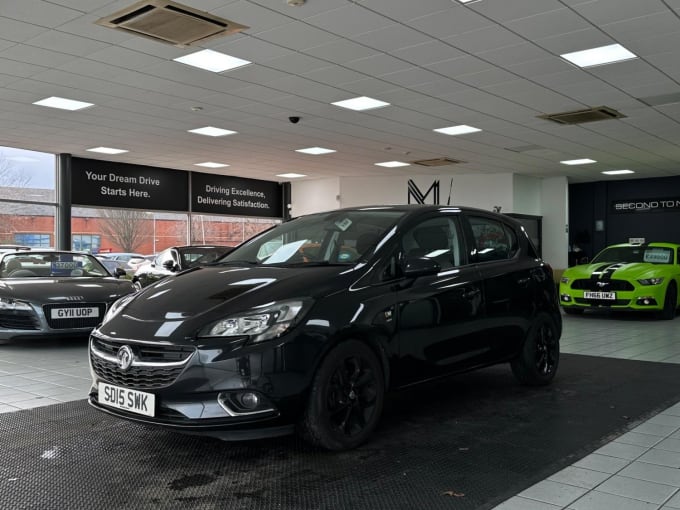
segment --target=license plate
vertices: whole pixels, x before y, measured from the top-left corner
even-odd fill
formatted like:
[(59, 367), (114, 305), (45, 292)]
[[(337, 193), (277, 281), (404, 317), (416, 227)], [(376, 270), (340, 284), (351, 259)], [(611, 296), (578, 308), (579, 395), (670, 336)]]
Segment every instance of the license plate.
[(588, 299), (605, 300), (616, 300), (616, 292), (590, 292), (586, 291), (584, 294), (584, 298)]
[(86, 318), (94, 318), (99, 317), (99, 311), (98, 307), (61, 307), (51, 309), (50, 313), (52, 319), (63, 319)]
[(155, 415), (155, 394), (129, 389), (100, 382), (98, 385), (98, 402), (103, 405), (127, 411), (152, 417)]

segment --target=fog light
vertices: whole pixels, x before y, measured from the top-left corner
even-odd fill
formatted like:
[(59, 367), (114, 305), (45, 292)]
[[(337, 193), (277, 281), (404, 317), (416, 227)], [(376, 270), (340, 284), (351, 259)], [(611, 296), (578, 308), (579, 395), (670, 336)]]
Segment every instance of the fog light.
[(254, 393), (248, 392), (242, 394), (240, 398), (242, 406), (250, 410), (257, 408), (260, 402), (259, 396)]
[(564, 302), (570, 302), (571, 300), (571, 299), (570, 295), (564, 294), (561, 295), (561, 300)]
[(637, 304), (643, 306), (657, 306), (657, 301), (652, 297), (647, 296), (643, 297), (638, 297), (636, 301)]

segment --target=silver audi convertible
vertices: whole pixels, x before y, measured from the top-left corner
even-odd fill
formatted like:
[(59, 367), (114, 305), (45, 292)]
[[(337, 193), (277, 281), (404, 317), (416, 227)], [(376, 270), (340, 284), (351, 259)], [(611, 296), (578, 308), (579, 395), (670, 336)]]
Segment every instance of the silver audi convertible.
[(0, 253), (0, 343), (31, 338), (87, 336), (92, 329), (100, 323), (111, 304), (119, 298), (135, 291), (130, 281), (122, 278), (124, 271), (109, 272), (96, 258), (88, 254), (64, 251), (18, 251)]

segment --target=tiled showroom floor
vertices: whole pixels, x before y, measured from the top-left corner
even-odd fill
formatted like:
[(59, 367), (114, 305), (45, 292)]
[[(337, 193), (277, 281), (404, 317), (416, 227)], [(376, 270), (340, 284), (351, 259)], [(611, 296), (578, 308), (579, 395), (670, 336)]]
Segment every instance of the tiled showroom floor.
[[(497, 506), (495, 510), (633, 510), (680, 509), (680, 402), (570, 466)], [(29, 342), (0, 346), (0, 412), (10, 412), (85, 398), (90, 384), (87, 356), (86, 340), (66, 340), (55, 342)], [(584, 316), (565, 316), (562, 340), (562, 352), (568, 353), (680, 364), (680, 317), (672, 321), (660, 321), (643, 316), (617, 315), (613, 316), (592, 314)]]

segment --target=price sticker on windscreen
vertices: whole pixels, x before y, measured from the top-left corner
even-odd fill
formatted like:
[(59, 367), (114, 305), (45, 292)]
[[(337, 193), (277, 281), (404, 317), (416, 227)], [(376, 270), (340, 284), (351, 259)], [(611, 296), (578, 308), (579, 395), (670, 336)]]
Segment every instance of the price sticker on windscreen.
[(645, 250), (643, 258), (644, 262), (651, 263), (655, 263), (666, 264), (670, 262), (671, 252), (670, 250), (662, 249), (651, 249), (649, 250)]

